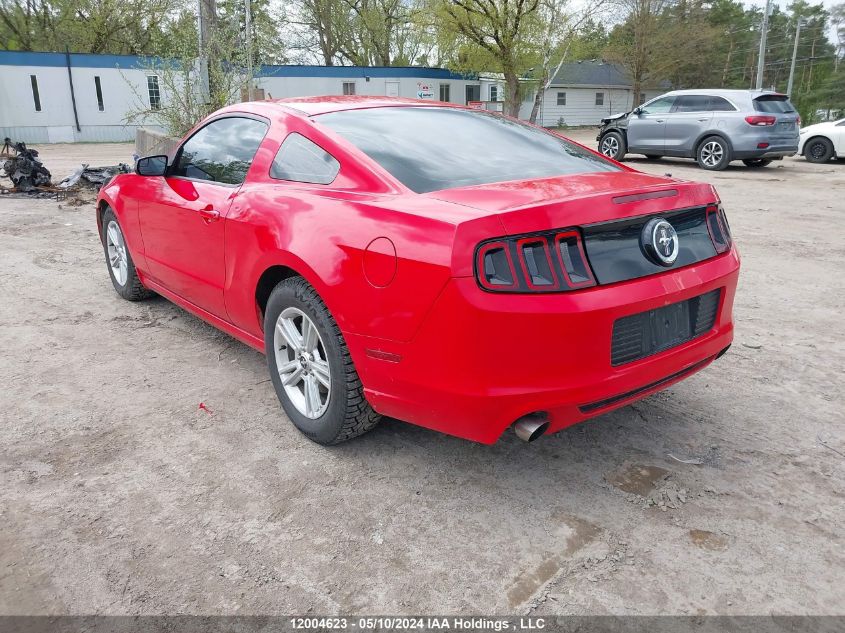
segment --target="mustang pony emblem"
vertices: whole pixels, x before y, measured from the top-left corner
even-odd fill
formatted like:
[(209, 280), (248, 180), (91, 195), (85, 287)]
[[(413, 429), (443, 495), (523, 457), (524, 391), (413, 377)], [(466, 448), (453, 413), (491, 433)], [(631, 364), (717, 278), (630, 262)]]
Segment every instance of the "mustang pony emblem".
[(677, 233), (672, 225), (663, 218), (652, 218), (644, 227), (641, 236), (641, 246), (647, 257), (657, 264), (668, 267), (674, 264), (679, 254), (679, 241)]

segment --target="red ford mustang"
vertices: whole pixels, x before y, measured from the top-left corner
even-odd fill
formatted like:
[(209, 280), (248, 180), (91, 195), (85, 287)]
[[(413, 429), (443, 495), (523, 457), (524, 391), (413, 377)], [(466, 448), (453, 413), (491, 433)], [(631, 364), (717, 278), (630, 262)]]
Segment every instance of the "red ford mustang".
[(136, 301), (156, 292), (267, 355), (271, 380), (288, 418), (311, 440), (329, 445), (371, 430), (382, 414), (479, 442), (492, 443), (511, 425), (527, 441), (640, 399), (699, 370), (728, 350), (733, 335), (732, 306), (740, 264), (719, 199), (712, 186), (642, 174), (539, 128), (494, 114), (440, 103), (385, 98), (325, 97), (239, 104), (219, 110), (190, 132), (173, 155), (140, 158), (135, 173), (116, 176), (99, 194), (97, 217), (113, 287), (123, 298)]

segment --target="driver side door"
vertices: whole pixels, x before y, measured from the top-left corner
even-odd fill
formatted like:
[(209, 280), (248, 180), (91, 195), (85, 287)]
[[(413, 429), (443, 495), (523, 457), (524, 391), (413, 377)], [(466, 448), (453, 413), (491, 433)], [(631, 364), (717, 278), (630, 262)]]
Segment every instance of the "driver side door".
[(662, 154), (665, 147), (665, 133), (667, 117), (673, 106), (676, 96), (664, 96), (651, 101), (640, 107), (638, 113), (632, 113), (628, 120), (627, 137), (628, 151), (635, 153), (649, 153)]
[(250, 115), (232, 114), (214, 119), (195, 132), (182, 144), (164, 178), (151, 178), (148, 192), (139, 203), (138, 214), (149, 274), (157, 283), (176, 295), (213, 315), (228, 321), (223, 294), (225, 274), (224, 249), (224, 234), (226, 219), (233, 201), (238, 194), (254, 156), (269, 127), (265, 120)]

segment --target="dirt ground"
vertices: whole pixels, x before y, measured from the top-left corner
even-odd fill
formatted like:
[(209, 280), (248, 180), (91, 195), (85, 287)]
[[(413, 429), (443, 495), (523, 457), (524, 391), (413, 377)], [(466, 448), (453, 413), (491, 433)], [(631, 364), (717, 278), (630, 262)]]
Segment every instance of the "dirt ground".
[[(719, 189), (744, 261), (736, 305), (736, 341), (727, 355), (702, 372), (653, 397), (527, 445), (508, 432), (495, 447), (481, 446), (390, 420), (359, 440), (330, 449), (306, 441), (286, 420), (268, 379), (264, 357), (161, 299), (133, 304), (118, 299), (109, 282), (92, 209), (48, 200), (0, 200), (0, 614), (419, 614), (844, 614), (845, 437), (843, 392), (845, 284), (845, 161), (821, 166), (790, 158), (758, 171), (736, 164), (721, 173), (705, 173), (686, 161), (631, 159), (636, 169), (711, 182)], [(105, 165), (131, 160), (131, 144), (39, 146), (57, 181), (82, 161)], [(580, 130), (573, 136), (594, 147), (593, 132)]]

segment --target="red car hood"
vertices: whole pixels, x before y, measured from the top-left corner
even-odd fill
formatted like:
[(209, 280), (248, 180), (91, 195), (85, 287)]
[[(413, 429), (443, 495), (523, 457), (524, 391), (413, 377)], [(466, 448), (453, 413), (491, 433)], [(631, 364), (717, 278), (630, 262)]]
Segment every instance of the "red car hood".
[(719, 200), (710, 184), (688, 182), (631, 171), (569, 175), (552, 178), (487, 184), (432, 192), (427, 197), (477, 209), (485, 214), (494, 213), (498, 215), (507, 233), (515, 234), (611, 220), (701, 205)]

